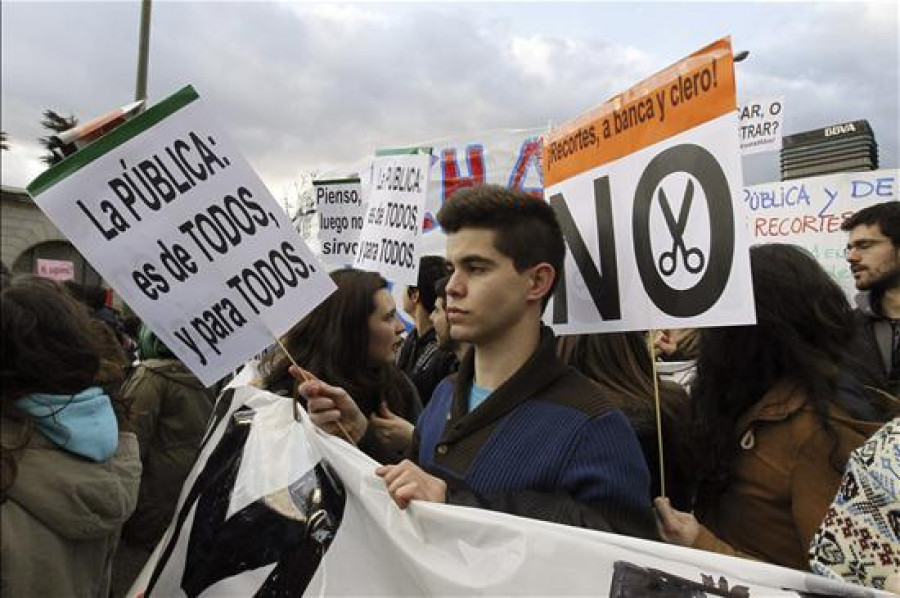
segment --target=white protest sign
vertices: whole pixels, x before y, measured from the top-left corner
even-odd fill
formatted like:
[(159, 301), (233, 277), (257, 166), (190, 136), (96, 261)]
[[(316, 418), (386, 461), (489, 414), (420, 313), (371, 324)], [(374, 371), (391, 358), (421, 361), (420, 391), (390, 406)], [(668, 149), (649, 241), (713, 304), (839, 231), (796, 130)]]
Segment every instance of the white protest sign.
[[(223, 395), (201, 453), (183, 488), (174, 520), (128, 596), (361, 596), (698, 596), (744, 598), (797, 597), (801, 591), (830, 596), (877, 597), (889, 594), (770, 564), (625, 536), (533, 520), (487, 510), (415, 501), (404, 511), (397, 509), (382, 480), (373, 474), (377, 463), (348, 443), (315, 430), (307, 418), (295, 423), (290, 401), (245, 385)], [(232, 415), (244, 405), (253, 409), (253, 420), (242, 426), (232, 425)], [(324, 484), (340, 481), (343, 492), (326, 491)], [(329, 464), (329, 476), (312, 474), (321, 472), (323, 463)]]
[(746, 155), (769, 151), (780, 150), (782, 146), (782, 132), (784, 97), (758, 100), (739, 107), (739, 127), (741, 152)]
[(359, 237), (359, 248), (355, 263), (356, 268), (376, 271), (394, 283), (416, 285), (421, 250), (419, 244), (424, 220), (425, 204), (430, 175), (431, 158), (430, 153), (392, 152), (376, 157), (369, 172), (368, 183), (364, 185), (367, 206), (364, 225)]
[(751, 324), (755, 319), (746, 232), (735, 204), (742, 188), (740, 156), (734, 132), (737, 122), (731, 40), (723, 39), (683, 60), (547, 136), (544, 155), (545, 194), (558, 215), (568, 247), (563, 276), (544, 317), (560, 334)]
[(209, 385), (272, 343), (334, 290), (332, 282), (230, 138), (221, 129), (190, 85), (44, 173), (27, 188), (38, 205), (130, 306), (203, 383)]
[(744, 188), (742, 206), (752, 243), (790, 243), (804, 247), (812, 253), (823, 267), (841, 286), (850, 298), (856, 293), (853, 278), (844, 256), (844, 249), (848, 240), (848, 233), (841, 230), (842, 223), (858, 210), (877, 203), (899, 200), (898, 185), (900, 169), (886, 169), (874, 171), (845, 173), (755, 185)]
[(354, 262), (357, 254), (359, 236), (364, 224), (365, 210), (359, 179), (313, 181), (319, 224), (319, 238), (322, 249), (323, 261), (330, 266), (345, 266)]

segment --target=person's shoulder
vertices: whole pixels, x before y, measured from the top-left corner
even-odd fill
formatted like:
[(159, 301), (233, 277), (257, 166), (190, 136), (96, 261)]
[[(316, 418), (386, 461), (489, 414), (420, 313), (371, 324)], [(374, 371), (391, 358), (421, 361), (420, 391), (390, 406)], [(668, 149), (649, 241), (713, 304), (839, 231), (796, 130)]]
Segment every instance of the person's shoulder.
[(615, 409), (614, 405), (609, 401), (604, 390), (595, 382), (571, 366), (567, 366), (561, 375), (543, 390), (537, 398), (546, 401), (578, 410), (587, 417), (600, 417)]

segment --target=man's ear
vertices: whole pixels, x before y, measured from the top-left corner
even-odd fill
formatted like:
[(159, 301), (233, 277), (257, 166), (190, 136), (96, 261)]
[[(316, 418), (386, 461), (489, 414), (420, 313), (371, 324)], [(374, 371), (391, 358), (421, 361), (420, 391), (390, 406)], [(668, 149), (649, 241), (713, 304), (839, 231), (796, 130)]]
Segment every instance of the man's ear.
[(534, 266), (530, 269), (529, 280), (529, 287), (527, 295), (527, 299), (532, 300), (541, 301), (550, 291), (556, 278), (556, 271), (549, 263), (543, 262)]

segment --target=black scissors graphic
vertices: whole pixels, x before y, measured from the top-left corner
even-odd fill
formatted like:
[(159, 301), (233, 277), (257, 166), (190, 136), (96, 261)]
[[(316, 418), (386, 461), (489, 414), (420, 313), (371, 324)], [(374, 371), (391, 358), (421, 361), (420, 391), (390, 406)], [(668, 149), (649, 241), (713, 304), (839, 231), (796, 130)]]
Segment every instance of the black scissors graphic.
[(661, 186), (658, 196), (667, 226), (672, 235), (673, 243), (672, 250), (663, 252), (660, 256), (658, 262), (659, 269), (664, 276), (671, 276), (677, 268), (677, 252), (681, 250), (684, 267), (689, 273), (696, 274), (703, 269), (705, 262), (705, 257), (702, 251), (695, 247), (687, 250), (683, 237), (692, 204), (694, 187), (692, 180), (688, 180), (684, 198), (678, 217), (676, 221), (666, 196)]

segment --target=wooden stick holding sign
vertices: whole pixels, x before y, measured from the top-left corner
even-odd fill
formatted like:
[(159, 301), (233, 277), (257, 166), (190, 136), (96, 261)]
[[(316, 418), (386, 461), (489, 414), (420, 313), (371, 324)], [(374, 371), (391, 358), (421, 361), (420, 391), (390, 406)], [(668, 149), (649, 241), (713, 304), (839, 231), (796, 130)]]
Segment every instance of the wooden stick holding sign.
[(654, 393), (654, 398), (658, 446), (660, 486), (660, 496), (665, 497), (666, 495), (664, 456), (662, 429), (661, 409), (659, 387), (659, 379), (656, 360), (655, 342), (657, 330), (649, 330), (647, 340), (651, 358)]
[[(311, 373), (297, 364), (283, 343), (281, 339), (276, 337), (276, 341), (292, 365), (298, 369), (304, 381), (315, 381), (318, 379)], [(348, 432), (338, 420), (336, 424), (348, 442), (357, 447), (357, 445)], [(295, 420), (300, 421), (300, 416), (298, 400), (296, 393), (293, 397), (294, 415)]]

